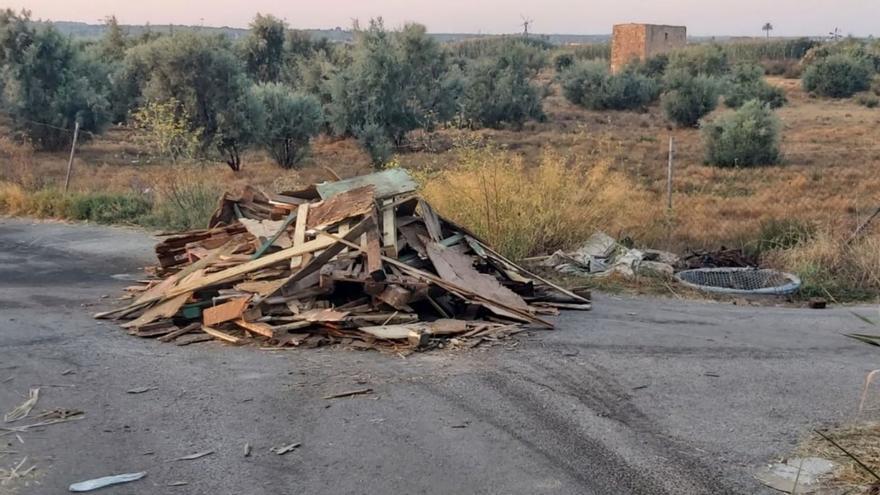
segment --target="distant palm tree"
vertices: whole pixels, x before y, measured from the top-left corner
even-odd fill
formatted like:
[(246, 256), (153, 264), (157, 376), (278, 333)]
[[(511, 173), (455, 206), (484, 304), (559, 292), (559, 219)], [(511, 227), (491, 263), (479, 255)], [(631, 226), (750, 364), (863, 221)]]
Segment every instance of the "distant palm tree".
[(769, 40), (770, 32), (774, 29), (773, 25), (769, 22), (768, 22), (763, 25), (762, 30), (766, 32), (767, 39)]

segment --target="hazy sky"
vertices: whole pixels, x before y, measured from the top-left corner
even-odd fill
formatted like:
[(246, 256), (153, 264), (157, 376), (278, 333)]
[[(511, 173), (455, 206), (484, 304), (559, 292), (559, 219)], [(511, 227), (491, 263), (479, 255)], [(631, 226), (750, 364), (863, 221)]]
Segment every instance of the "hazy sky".
[(690, 35), (762, 35), (760, 28), (768, 20), (775, 26), (774, 35), (824, 35), (838, 26), (843, 34), (880, 35), (880, 0), (517, 0), (250, 0), (246, 2), (229, 0), (140, 0), (7, 0), (7, 7), (31, 9), (34, 18), (83, 21), (93, 23), (112, 13), (124, 24), (181, 24), (244, 27), (256, 12), (269, 13), (285, 19), (294, 28), (316, 28), (349, 27), (355, 17), (363, 21), (381, 15), (390, 28), (411, 20), (424, 24), (433, 32), (508, 33), (520, 31), (521, 15), (534, 20), (532, 31), (545, 33), (595, 34), (609, 33), (613, 24), (624, 22), (643, 22), (688, 25)]

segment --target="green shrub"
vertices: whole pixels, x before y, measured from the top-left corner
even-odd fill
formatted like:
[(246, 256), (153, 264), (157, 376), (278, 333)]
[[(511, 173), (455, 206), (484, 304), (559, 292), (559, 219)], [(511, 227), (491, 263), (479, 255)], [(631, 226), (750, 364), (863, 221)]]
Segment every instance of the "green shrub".
[(778, 119), (767, 106), (756, 100), (751, 100), (743, 105), (740, 109), (730, 114), (722, 116), (704, 125), (702, 131), (706, 152), (706, 163), (718, 166), (745, 166), (766, 165), (778, 163), (780, 156), (779, 146), (781, 125)]
[(105, 224), (137, 223), (146, 215), (150, 213), (152, 206), (151, 202), (145, 197), (128, 194), (85, 194), (74, 196), (69, 205), (66, 214), (52, 215), (65, 217), (76, 220), (89, 221)]
[(276, 83), (256, 84), (251, 90), (262, 105), (265, 122), (262, 126), (263, 132), (256, 138), (269, 152), (277, 164), (285, 168), (291, 168), (300, 162), (308, 150), (310, 139), (319, 132), (323, 119), (320, 102), (315, 96), (294, 93), (289, 87)]
[[(416, 129), (432, 129), (437, 123), (449, 120), (455, 112), (455, 93), (449, 90), (448, 80), (450, 75), (447, 50), (427, 34), (424, 25), (409, 24), (396, 31), (387, 31), (380, 19), (370, 22), (369, 28), (355, 31), (355, 42), (350, 51), (351, 61), (332, 74), (328, 84), (330, 100), (326, 107), (328, 121), (334, 133), (341, 135), (353, 135), (363, 142), (381, 142), (397, 146), (402, 144), (407, 133)], [(380, 131), (385, 136), (380, 139), (376, 133)], [(370, 132), (371, 136), (364, 136), (363, 132)], [(371, 156), (379, 157), (371, 151)]]
[(659, 86), (656, 81), (633, 70), (626, 70), (614, 75), (610, 74), (605, 63), (599, 61), (579, 62), (561, 75), (563, 92), (569, 102), (594, 110), (626, 110), (643, 108), (656, 100), (659, 94)]
[(837, 98), (849, 97), (858, 92), (869, 89), (874, 70), (871, 65), (866, 59), (840, 54), (833, 54), (818, 60), (807, 67), (803, 74), (802, 84), (805, 90), (816, 95)]
[(697, 125), (700, 119), (716, 108), (721, 90), (721, 84), (717, 78), (705, 75), (693, 76), (685, 72), (668, 72), (665, 78), (667, 90), (663, 95), (661, 99), (662, 106), (668, 119), (682, 127), (692, 127)]
[(670, 54), (667, 69), (674, 72), (683, 71), (688, 73), (693, 76), (703, 75), (712, 76), (721, 76), (727, 73), (730, 69), (730, 65), (727, 54), (721, 46), (713, 43), (709, 44), (691, 46), (684, 49), (675, 51)]
[(575, 62), (575, 56), (571, 53), (559, 53), (553, 60), (554, 66), (557, 72), (561, 72), (566, 69), (572, 66)]
[(206, 227), (211, 216), (217, 207), (220, 188), (218, 184), (204, 182), (201, 178), (201, 174), (194, 174), (187, 179), (174, 178), (170, 180), (159, 189), (151, 214), (143, 218), (143, 223), (150, 226), (167, 230), (186, 230)]
[(373, 122), (369, 122), (357, 128), (355, 133), (361, 146), (365, 149), (370, 157), (373, 164), (377, 166), (385, 164), (391, 160), (395, 147), (384, 131), (382, 126)]
[(186, 111), (174, 98), (162, 102), (154, 101), (148, 102), (138, 109), (131, 113), (130, 117), (134, 127), (143, 131), (154, 153), (173, 162), (193, 159), (197, 155), (201, 142), (201, 130), (192, 130), (190, 122), (190, 118)]
[(26, 138), (38, 149), (55, 151), (70, 147), (72, 131), (78, 121), (81, 131), (79, 139), (84, 141), (103, 131), (110, 118), (107, 81), (101, 77), (108, 70), (100, 61), (87, 57), (77, 45), (50, 25), (38, 29), (33, 26), (26, 11), (19, 16), (8, 10), (0, 13), (0, 31), (2, 72), (0, 70), (0, 108), (16, 134)]
[(459, 102), (461, 120), (471, 127), (485, 126), (490, 127), (498, 127), (505, 123), (520, 126), (526, 121), (532, 119), (543, 120), (542, 97), (538, 87), (531, 83), (535, 73), (530, 67), (528, 51), (521, 45), (514, 44), (508, 46), (508, 51), (503, 53), (497, 58), (488, 57), (468, 62), (465, 67), (462, 81)]
[(764, 72), (760, 66), (752, 64), (738, 64), (733, 70), (728, 81), (725, 93), (725, 104), (731, 108), (739, 108), (747, 101), (755, 99), (774, 108), (779, 108), (787, 102), (784, 92), (781, 88), (768, 84), (763, 77)]
[(637, 65), (637, 72), (643, 75), (654, 79), (658, 79), (663, 77), (669, 64), (669, 56), (666, 54), (660, 54), (648, 58)]
[(803, 220), (793, 219), (772, 219), (762, 223), (756, 240), (751, 247), (750, 251), (756, 255), (773, 250), (791, 249), (800, 244), (811, 240), (816, 233), (816, 226)]
[(861, 93), (856, 96), (856, 102), (868, 108), (876, 108), (880, 103), (880, 98), (876, 95), (867, 91), (866, 93)]

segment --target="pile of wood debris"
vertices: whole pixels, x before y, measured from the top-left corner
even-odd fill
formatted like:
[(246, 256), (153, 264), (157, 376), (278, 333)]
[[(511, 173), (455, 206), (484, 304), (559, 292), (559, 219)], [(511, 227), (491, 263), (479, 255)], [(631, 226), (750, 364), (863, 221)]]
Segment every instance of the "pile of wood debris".
[(156, 247), (159, 264), (149, 269), (151, 279), (129, 289), (130, 305), (95, 315), (99, 318), (127, 319), (121, 326), (134, 335), (182, 344), (215, 339), (235, 344), (254, 342), (277, 346), (313, 346), (336, 343), (365, 348), (416, 349), (440, 345), (469, 346), (522, 331), (522, 324), (553, 328), (543, 316), (555, 314), (559, 308), (590, 309), (590, 300), (544, 280), (503, 257), (472, 233), (439, 216), (416, 192), (417, 184), (402, 170), (396, 169), (351, 179), (311, 186), (299, 191), (269, 195), (249, 186), (239, 195), (225, 194), (207, 229), (166, 235)]

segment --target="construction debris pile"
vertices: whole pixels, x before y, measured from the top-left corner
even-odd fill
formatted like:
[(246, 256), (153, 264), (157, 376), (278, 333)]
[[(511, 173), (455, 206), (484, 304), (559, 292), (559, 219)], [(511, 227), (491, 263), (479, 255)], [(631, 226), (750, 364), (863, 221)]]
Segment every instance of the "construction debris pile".
[(619, 243), (613, 238), (603, 232), (596, 232), (576, 251), (570, 252), (558, 251), (541, 262), (543, 266), (550, 267), (560, 272), (582, 276), (605, 276), (617, 273), (629, 277), (640, 275), (671, 278), (680, 258), (673, 253), (648, 249), (630, 249)]
[(729, 249), (722, 247), (716, 251), (708, 251), (704, 250), (690, 251), (682, 257), (670, 252), (651, 249), (630, 249), (603, 232), (596, 232), (586, 240), (580, 248), (571, 252), (558, 251), (543, 260), (540, 264), (560, 272), (581, 276), (605, 276), (616, 274), (626, 277), (641, 276), (657, 277), (670, 279), (677, 271), (702, 268), (743, 267), (758, 267), (757, 259), (753, 256), (748, 256), (740, 249)]
[(299, 191), (270, 195), (248, 186), (240, 195), (225, 194), (207, 229), (168, 235), (155, 247), (159, 262), (142, 285), (127, 288), (131, 302), (123, 307), (95, 315), (99, 318), (127, 319), (121, 326), (134, 335), (183, 344), (216, 339), (235, 344), (257, 341), (274, 346), (314, 346), (337, 343), (364, 348), (388, 348), (399, 351), (443, 345), (472, 346), (522, 331), (521, 323), (553, 328), (543, 316), (555, 314), (559, 308), (590, 309), (590, 300), (540, 278), (497, 253), (475, 235), (438, 215), (415, 191), (417, 186), (405, 171), (395, 169), (352, 179), (314, 185)]

